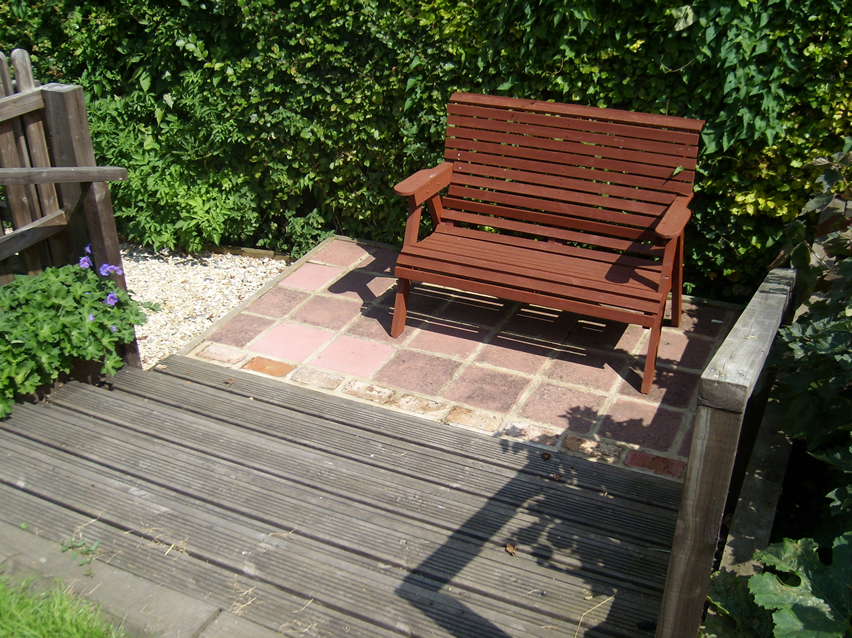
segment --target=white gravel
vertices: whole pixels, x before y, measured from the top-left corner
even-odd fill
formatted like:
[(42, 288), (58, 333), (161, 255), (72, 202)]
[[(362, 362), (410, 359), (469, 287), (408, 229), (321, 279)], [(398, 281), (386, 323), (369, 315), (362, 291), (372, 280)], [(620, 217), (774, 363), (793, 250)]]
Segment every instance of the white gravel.
[(193, 339), (207, 330), (220, 318), (285, 269), (288, 261), (204, 252), (193, 255), (164, 251), (155, 251), (127, 245), (122, 247), (122, 256), (128, 288), (137, 301), (159, 303), (161, 312), (148, 312), (148, 322), (136, 330), (143, 367), (147, 369), (166, 357), (176, 352)]

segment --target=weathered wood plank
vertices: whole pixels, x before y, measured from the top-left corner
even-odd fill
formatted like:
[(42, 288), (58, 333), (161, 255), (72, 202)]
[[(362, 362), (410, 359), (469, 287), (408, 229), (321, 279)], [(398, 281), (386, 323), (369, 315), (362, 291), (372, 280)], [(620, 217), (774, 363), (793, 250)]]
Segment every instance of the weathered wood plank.
[[(25, 482), (29, 491), (58, 498), (77, 509), (123, 528), (142, 520), (146, 527), (177, 531), (159, 536), (164, 545), (180, 542), (180, 533), (190, 534), (192, 554), (237, 566), (252, 558), (231, 558), (216, 551), (219, 546), (244, 548), (243, 555), (258, 555), (256, 525), (245, 519), (240, 510), (272, 527), (291, 532), (290, 523), (280, 518), (291, 488), (267, 485), (269, 479), (219, 460), (215, 472), (224, 481), (217, 490), (203, 487), (211, 465), (202, 457), (146, 439), (144, 444), (100, 435), (97, 423), (90, 424), (88, 437), (75, 433), (73, 422), (61, 433), (61, 420), (50, 414), (38, 421), (31, 418), (27, 438), (43, 440), (57, 450), (32, 447), (31, 443), (5, 438), (5, 448), (17, 453), (0, 471), (0, 476)], [(346, 514), (347, 502), (331, 503), (328, 496), (313, 497), (295, 494), (289, 509), (300, 523), (296, 533), (299, 551), (280, 555), (264, 554), (262, 563), (252, 563), (263, 579), (270, 582), (297, 573), (323, 573), (325, 568), (350, 574), (345, 584), (313, 582), (314, 598), (328, 602), (350, 599), (352, 607), (393, 605), (397, 600), (390, 592), (424, 579), (413, 593), (437, 603), (448, 587), (467, 593), (464, 605), (497, 626), (538, 635), (542, 622), (562, 624), (568, 618), (578, 619), (589, 607), (582, 598), (587, 588), (606, 592), (606, 583), (593, 584), (563, 571), (557, 584), (548, 570), (531, 563), (509, 580), (505, 578), (507, 555), (498, 547), (491, 558), (461, 536), (433, 535), (427, 528), (398, 520), (382, 522), (383, 514), (366, 512)], [(618, 598), (619, 618), (607, 620), (608, 609), (587, 618), (595, 624), (603, 621), (626, 636), (638, 618), (647, 618), (649, 600), (619, 588)], [(403, 578), (381, 567), (384, 563), (407, 569), (418, 563), (418, 579)], [(81, 470), (68, 454), (98, 463)], [(546, 601), (527, 593), (547, 588)], [(514, 604), (510, 618), (505, 617), (504, 607)], [(174, 484), (187, 498), (168, 491)], [(328, 539), (318, 538), (325, 523)], [(219, 508), (230, 513), (223, 522)], [(337, 519), (349, 521), (342, 530)], [(314, 517), (304, 515), (314, 508)]]
[(0, 237), (0, 261), (7, 259), (13, 255), (22, 251), (31, 246), (64, 230), (67, 226), (66, 214), (64, 210), (58, 210), (43, 217), (4, 236)]
[[(236, 572), (191, 555), (184, 550), (188, 539), (183, 538), (173, 547), (164, 544), (157, 534), (161, 530), (145, 530), (136, 525), (131, 529), (123, 530), (22, 491), (18, 488), (0, 483), (0, 520), (17, 526), (25, 522), (42, 537), (56, 542), (58, 552), (61, 542), (83, 531), (85, 540), (100, 541), (99, 559), (136, 575), (217, 604), (221, 609), (239, 611), (240, 615), (275, 630), (298, 632), (310, 636), (311, 627), (321, 627), (323, 631), (313, 634), (336, 636), (348, 635), (387, 638), (400, 636), (398, 632), (357, 618), (314, 601), (307, 607), (310, 598), (280, 588), (247, 575), (243, 570)], [(271, 543), (278, 543), (278, 537), (270, 536)], [(301, 615), (293, 613), (303, 608)]]
[(33, 167), (26, 168), (0, 169), (0, 185), (50, 184), (92, 182), (120, 181), (128, 179), (126, 169), (119, 167)]
[[(500, 499), (509, 505), (529, 507), (530, 511), (539, 511), (538, 497), (546, 487), (541, 478), (512, 472), (483, 462), (469, 459), (462, 466), (454, 456), (435, 450), (424, 451), (425, 459), (418, 454), (418, 445), (398, 442), (375, 435), (366, 441), (346, 428), (330, 427), (323, 419), (306, 415), (285, 419), (281, 418), (280, 410), (234, 396), (224, 399), (216, 392), (205, 388), (178, 384), (170, 388), (166, 386), (158, 389), (157, 402), (211, 417), (316, 449), (325, 447), (328, 441), (334, 441), (340, 455), (366, 463), (395, 468), (445, 488), (478, 491), (489, 496), (500, 492)], [(576, 520), (625, 540), (660, 539), (660, 544), (666, 544), (672, 521), (658, 518), (654, 507), (630, 502), (619, 504), (617, 499), (564, 484), (554, 485), (547, 499), (552, 508), (575, 512)], [(134, 386), (121, 386), (125, 392), (139, 393), (138, 381)], [(633, 532), (634, 527), (642, 528), (640, 532)], [(620, 522), (613, 527), (611, 520)]]
[[(642, 475), (559, 455), (544, 461), (531, 447), (520, 444), (509, 444), (493, 437), (473, 436), (454, 427), (401, 414), (390, 414), (386, 411), (300, 387), (285, 384), (243, 372), (225, 369), (189, 358), (175, 355), (167, 359), (155, 377), (173, 376), (212, 388), (226, 388), (229, 393), (312, 415), (320, 415), (331, 423), (345, 424), (356, 430), (388, 436), (401, 442), (411, 442), (424, 450), (435, 450), (465, 460), (460, 462), (486, 462), (490, 465), (535, 476), (542, 476), (554, 473), (553, 463), (557, 461), (564, 481), (596, 492), (676, 511), (680, 501), (681, 485), (651, 475)], [(115, 380), (118, 387), (139, 388), (143, 385), (137, 374), (121, 370)], [(150, 379), (148, 374), (143, 381), (151, 392), (158, 392), (163, 386)]]
[(740, 436), (746, 406), (760, 376), (771, 345), (788, 306), (795, 280), (795, 272), (786, 268), (771, 271), (702, 375), (699, 387), (699, 400), (671, 559), (656, 638), (692, 638), (698, 630), (709, 586), (709, 580)]
[[(28, 157), (30, 167), (50, 167), (50, 159), (40, 110), (23, 114), (22, 119), (24, 136), (19, 139), (20, 155)], [(37, 90), (38, 84), (34, 77), (28, 53), (21, 49), (14, 49), (11, 56), (15, 71), (17, 92), (21, 93)], [(60, 208), (54, 184), (39, 184), (35, 190), (37, 194), (39, 215), (44, 216)], [(68, 258), (68, 245), (66, 236), (51, 236), (48, 243), (50, 251), (50, 264), (56, 266), (64, 265)]]
[[(518, 552), (553, 561), (566, 568), (590, 570), (605, 577), (621, 571), (620, 582), (661, 590), (666, 561), (660, 560), (659, 549), (669, 542), (667, 537), (649, 547), (650, 536), (637, 544), (586, 529), (578, 513), (569, 517), (554, 516), (545, 524), (539, 516), (529, 514), (523, 504), (513, 505), (495, 501), (490, 490), (500, 489), (499, 483), (490, 488), (471, 482), (461, 490), (439, 486), (422, 478), (415, 466), (372, 465), (328, 451), (319, 451), (244, 430), (235, 438), (234, 430), (209, 419), (186, 415), (173, 419), (151, 411), (150, 402), (123, 394), (113, 400), (105, 400), (102, 393), (79, 386), (71, 397), (66, 391), (52, 398), (52, 403), (90, 415), (96, 412), (110, 414), (110, 423), (143, 434), (155, 433), (162, 440), (260, 471), (298, 486), (321, 487), (323, 492), (349, 503), (360, 503), (406, 519), (451, 531), (464, 522), (467, 536), (499, 548), (499, 542), (493, 538), (495, 525), (500, 528), (503, 536), (513, 538), (538, 536), (539, 542), (533, 549), (519, 544)], [(576, 555), (571, 547), (579, 547), (600, 557), (595, 565), (583, 564), (582, 555)], [(564, 539), (557, 547), (545, 540), (545, 528), (548, 537)], [(351, 485), (360, 485), (357, 495), (351, 493)], [(428, 456), (419, 462), (430, 463)], [(614, 518), (609, 524), (618, 526)]]
[(30, 91), (25, 93), (8, 94), (4, 97), (0, 97), (0, 122), (6, 122), (25, 114), (41, 109), (44, 105), (40, 91)]
[[(34, 188), (31, 193), (25, 186), (15, 185), (6, 186), (7, 204), (13, 220), (13, 228), (19, 228), (25, 226), (35, 220), (34, 207), (36, 205)], [(19, 154), (17, 143), (21, 129), (17, 120), (0, 120), (0, 168), (14, 168), (25, 166)], [(13, 88), (5, 55), (0, 52), (0, 100), (13, 100)], [(42, 267), (41, 258), (37, 249), (32, 246), (23, 252), (22, 257), (28, 274), (33, 275), (41, 272)]]
[(710, 407), (743, 413), (747, 400), (751, 395), (767, 357), (790, 300), (796, 277), (794, 269), (774, 269), (766, 278), (703, 373), (700, 387), (699, 402)]

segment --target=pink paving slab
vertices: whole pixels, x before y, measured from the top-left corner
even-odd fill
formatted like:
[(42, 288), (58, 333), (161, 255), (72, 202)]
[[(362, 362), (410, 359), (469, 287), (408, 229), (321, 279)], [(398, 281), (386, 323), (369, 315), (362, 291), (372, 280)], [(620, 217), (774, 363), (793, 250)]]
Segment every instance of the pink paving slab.
[(370, 376), (392, 356), (397, 350), (391, 346), (353, 337), (342, 335), (330, 344), (314, 358), (310, 361), (310, 365), (321, 368), (365, 378)]
[(334, 336), (334, 332), (291, 323), (282, 323), (271, 330), (256, 342), (250, 349), (254, 352), (264, 355), (299, 363), (303, 362)]
[(326, 286), (333, 280), (345, 271), (341, 268), (308, 262), (304, 264), (295, 271), (280, 282), (280, 285), (312, 291), (317, 291), (322, 289)]

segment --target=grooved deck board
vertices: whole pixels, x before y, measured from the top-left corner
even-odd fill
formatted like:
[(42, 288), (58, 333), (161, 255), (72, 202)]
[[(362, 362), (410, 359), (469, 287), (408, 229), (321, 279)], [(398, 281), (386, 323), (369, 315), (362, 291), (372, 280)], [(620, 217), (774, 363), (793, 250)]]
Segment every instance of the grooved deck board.
[[(529, 636), (575, 635), (598, 636), (648, 636), (638, 625), (655, 619), (664, 582), (680, 485), (556, 454), (546, 461), (535, 448), (482, 435), (174, 356), (162, 373), (122, 370), (111, 389), (69, 383), (52, 394), (49, 404), (17, 406), (13, 417), (0, 425), (0, 519), (16, 525), (25, 522), (40, 535), (60, 541), (83, 528), (86, 540), (102, 540), (100, 560), (211, 601), (226, 610), (254, 599), (241, 612), (267, 627), (310, 635)], [(518, 546), (514, 557), (505, 552), (506, 542)], [(561, 472), (563, 481), (547, 480)]]

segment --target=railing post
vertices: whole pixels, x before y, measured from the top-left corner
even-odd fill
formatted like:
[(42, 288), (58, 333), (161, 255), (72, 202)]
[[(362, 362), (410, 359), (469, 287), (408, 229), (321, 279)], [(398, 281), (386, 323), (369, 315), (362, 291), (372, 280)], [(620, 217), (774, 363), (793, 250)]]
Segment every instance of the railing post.
[(696, 638), (709, 586), (709, 581), (746, 407), (761, 373), (778, 329), (787, 310), (795, 281), (795, 270), (777, 269), (770, 272), (703, 373), (699, 388), (699, 400), (683, 491), (656, 636), (660, 638)]

